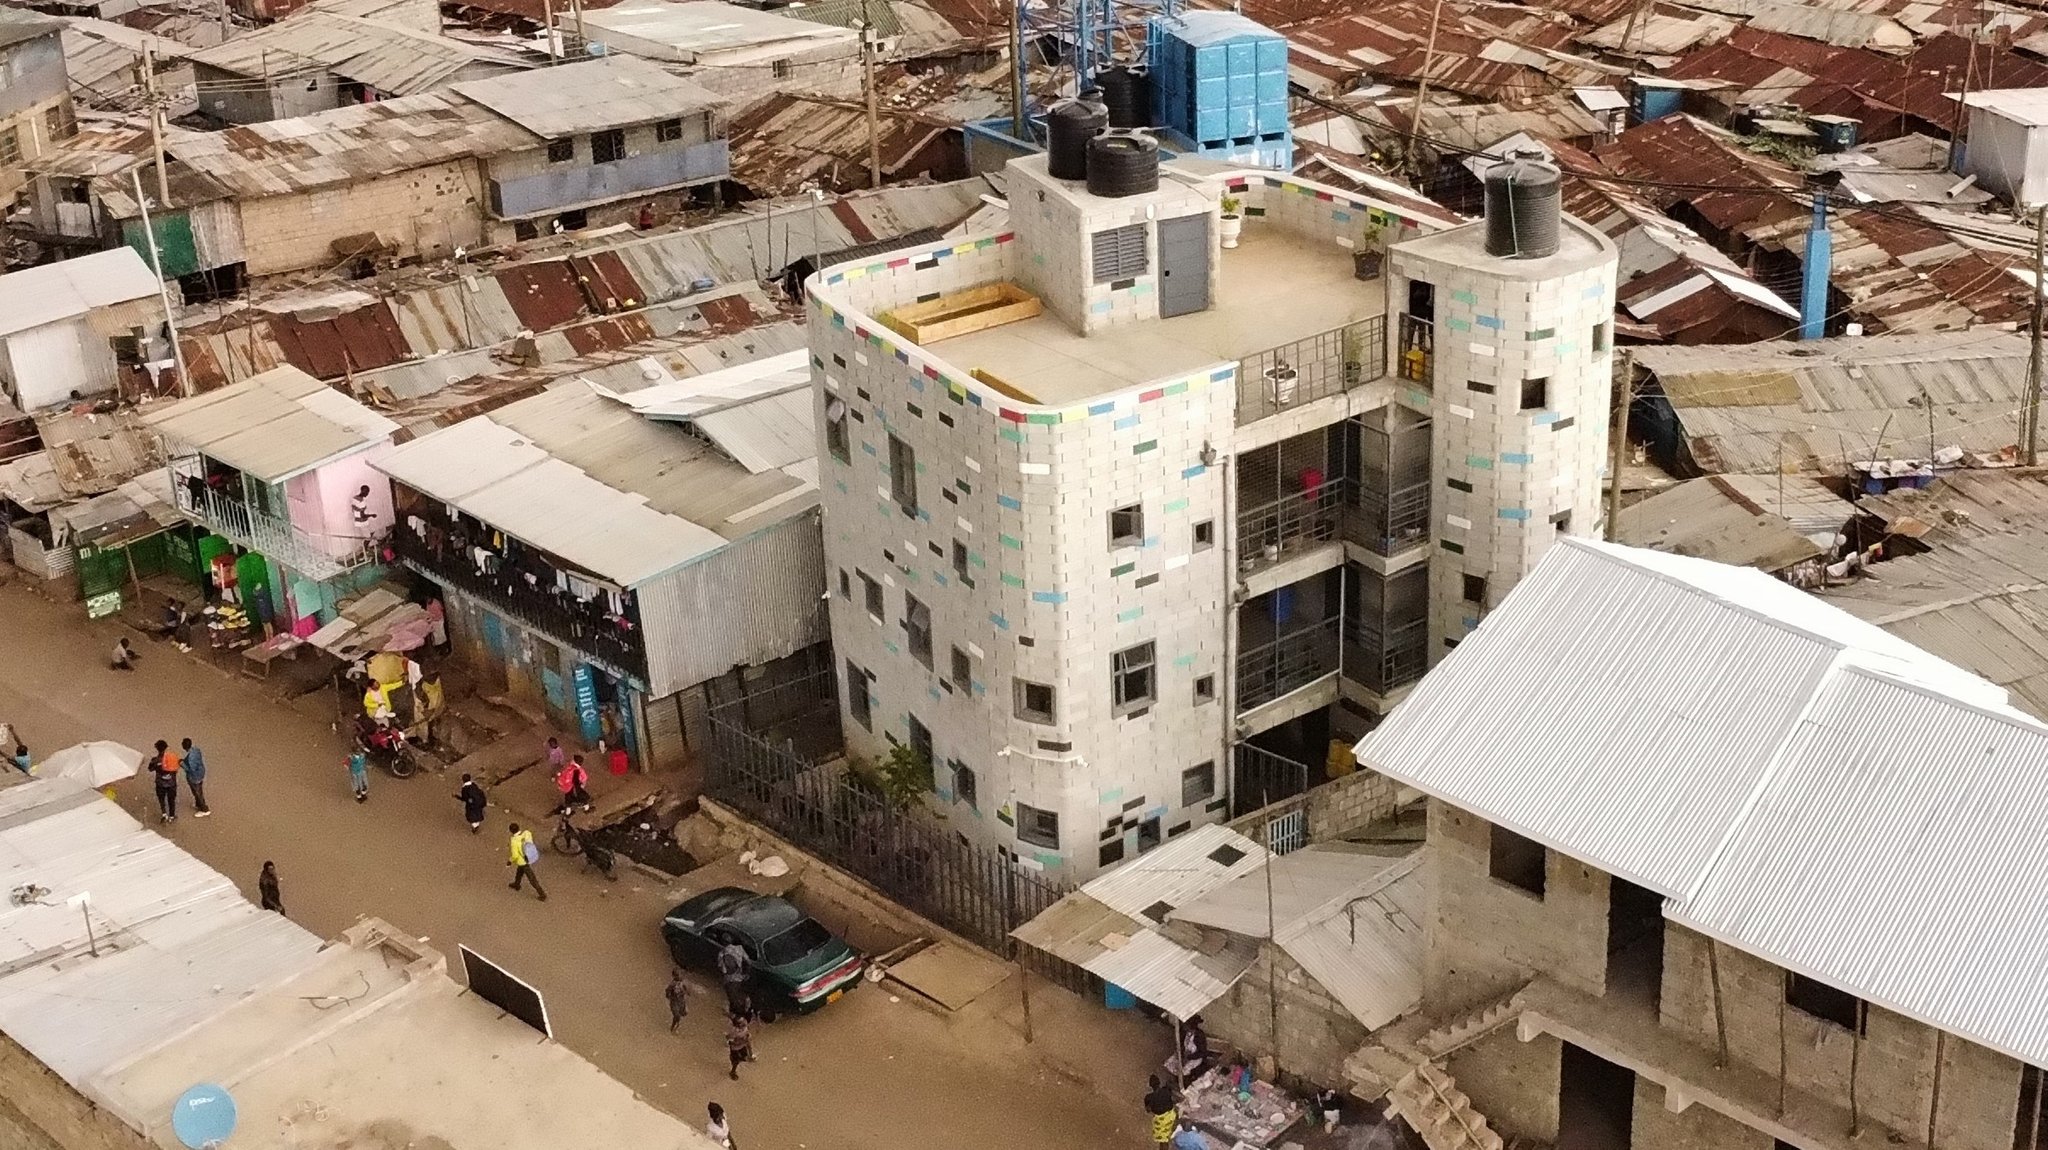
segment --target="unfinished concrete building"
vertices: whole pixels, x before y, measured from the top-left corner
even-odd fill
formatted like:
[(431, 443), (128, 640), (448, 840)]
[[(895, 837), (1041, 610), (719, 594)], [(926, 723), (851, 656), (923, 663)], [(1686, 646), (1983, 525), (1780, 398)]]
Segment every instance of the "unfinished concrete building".
[(2048, 951), (2036, 929), (2048, 867), (2038, 843), (2048, 812), (2048, 727), (2009, 706), (2006, 691), (1762, 573), (1689, 558), (1570, 539), (1551, 550), (1515, 592), (1357, 749), (1361, 763), (1430, 796), (1427, 848), (1435, 875), (1422, 1010), (1375, 1036), (1347, 1065), (1356, 1089), (1407, 1118), (1434, 1150), (1501, 1146), (1503, 1137), (1570, 1150), (1852, 1150), (1865, 1147), (2036, 1150), (2048, 1134), (2041, 1089), (2048, 1050), (2039, 979)]

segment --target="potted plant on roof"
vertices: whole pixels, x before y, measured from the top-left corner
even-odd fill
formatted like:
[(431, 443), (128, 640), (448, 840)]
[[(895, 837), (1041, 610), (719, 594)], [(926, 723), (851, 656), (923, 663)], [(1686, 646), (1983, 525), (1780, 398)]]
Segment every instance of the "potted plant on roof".
[(1370, 222), (1366, 226), (1353, 250), (1355, 278), (1362, 281), (1375, 281), (1381, 277), (1385, 254), (1382, 244), (1384, 226), (1376, 222)]
[(1236, 196), (1227, 194), (1221, 198), (1220, 236), (1222, 247), (1228, 249), (1237, 248), (1243, 222), (1242, 209), (1242, 199)]

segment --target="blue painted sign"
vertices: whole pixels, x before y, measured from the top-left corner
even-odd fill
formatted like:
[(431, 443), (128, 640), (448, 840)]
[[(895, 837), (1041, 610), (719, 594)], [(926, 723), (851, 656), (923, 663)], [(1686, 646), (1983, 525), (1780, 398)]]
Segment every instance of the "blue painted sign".
[(618, 707), (622, 731), (622, 742), (630, 760), (637, 762), (641, 754), (637, 736), (637, 712), (640, 697), (637, 692), (621, 683), (617, 687)]
[(588, 745), (594, 745), (602, 736), (593, 669), (588, 664), (578, 663), (573, 668), (572, 675), (576, 709), (583, 742)]

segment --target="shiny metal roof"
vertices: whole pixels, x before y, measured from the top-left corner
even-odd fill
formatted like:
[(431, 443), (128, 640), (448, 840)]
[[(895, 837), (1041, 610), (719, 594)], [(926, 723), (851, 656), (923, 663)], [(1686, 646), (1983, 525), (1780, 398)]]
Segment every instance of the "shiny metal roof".
[(156, 296), (160, 290), (159, 281), (135, 249), (123, 246), (104, 251), (0, 275), (0, 336), (87, 314), (98, 307)]
[(697, 113), (726, 103), (725, 98), (651, 63), (629, 55), (614, 55), (537, 71), (462, 82), (452, 86), (456, 92), (542, 137), (557, 138), (598, 130), (650, 123)]
[(756, 474), (815, 458), (816, 445), (808, 350), (799, 349), (732, 367), (676, 380), (656, 359), (639, 360), (641, 375), (663, 377), (638, 390), (620, 392), (599, 388), (602, 392), (651, 419), (692, 424), (732, 458)]
[(267, 483), (279, 483), (330, 461), (389, 441), (399, 425), (292, 366), (281, 366), (225, 388), (150, 410), (143, 418), (169, 441), (199, 451)]
[(189, 54), (193, 63), (247, 77), (276, 79), (328, 71), (395, 97), (431, 91), (460, 76), (521, 69), (526, 66), (515, 58), (395, 22), (343, 14), (337, 10), (315, 8), (297, 12), (276, 23), (243, 33), (216, 45)]

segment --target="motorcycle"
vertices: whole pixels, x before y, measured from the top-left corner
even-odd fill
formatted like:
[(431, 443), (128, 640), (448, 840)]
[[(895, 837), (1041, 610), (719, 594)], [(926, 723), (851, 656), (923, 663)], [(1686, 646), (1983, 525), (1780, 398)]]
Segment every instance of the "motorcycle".
[(356, 742), (370, 760), (378, 764), (396, 779), (409, 778), (419, 771), (419, 762), (403, 729), (364, 717), (356, 723)]
[(582, 855), (587, 867), (595, 867), (610, 881), (617, 881), (615, 852), (595, 842), (591, 836), (573, 825), (569, 817), (565, 815), (560, 817), (551, 844), (557, 853), (571, 857)]

